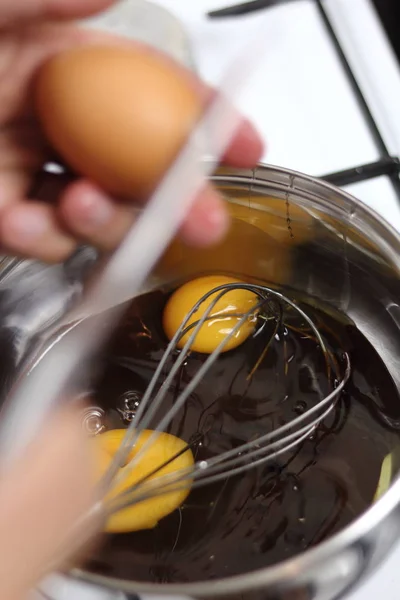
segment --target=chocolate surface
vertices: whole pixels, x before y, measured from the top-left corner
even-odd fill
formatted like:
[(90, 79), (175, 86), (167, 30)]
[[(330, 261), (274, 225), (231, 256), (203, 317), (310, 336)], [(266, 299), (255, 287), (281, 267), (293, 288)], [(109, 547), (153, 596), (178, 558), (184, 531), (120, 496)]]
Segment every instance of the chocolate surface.
[[(334, 411), (310, 438), (294, 451), (247, 473), (192, 491), (182, 507), (161, 521), (154, 530), (109, 536), (85, 566), (90, 571), (129, 580), (160, 582), (189, 582), (227, 577), (257, 569), (291, 557), (319, 543), (348, 524), (371, 504), (378, 482), (383, 457), (399, 442), (400, 403), (398, 391), (385, 366), (371, 345), (351, 323), (343, 318), (337, 320), (313, 308), (302, 306), (319, 326), (343, 373), (343, 351), (349, 352), (352, 366), (351, 378)], [(197, 432), (202, 433), (201, 440), (193, 449), (197, 460), (206, 459), (222, 451), (235, 447), (300, 414), (328, 393), (331, 389), (324, 355), (304, 323), (288, 312), (269, 347), (264, 359), (251, 379), (246, 378), (272, 336), (268, 327), (236, 349), (221, 356), (167, 430), (189, 442)], [(167, 295), (157, 292), (140, 298), (131, 306), (108, 348), (104, 360), (104, 372), (94, 388), (93, 402), (105, 409), (107, 425), (114, 428), (126, 426), (126, 398), (131, 398), (130, 410), (134, 412), (135, 402), (143, 393), (166, 347), (160, 319)], [(162, 408), (165, 412), (205, 359), (202, 355), (191, 354), (171, 389)]]

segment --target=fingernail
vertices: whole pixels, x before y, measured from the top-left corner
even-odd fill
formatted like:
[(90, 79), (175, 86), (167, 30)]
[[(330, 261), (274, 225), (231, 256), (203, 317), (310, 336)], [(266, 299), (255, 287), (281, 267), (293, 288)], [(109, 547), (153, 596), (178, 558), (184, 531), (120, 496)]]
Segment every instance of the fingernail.
[(205, 219), (208, 226), (207, 233), (208, 234), (210, 243), (220, 240), (227, 232), (229, 227), (230, 219), (226, 207), (223, 202), (217, 202), (219, 203), (214, 203), (212, 207), (206, 212)]
[(244, 138), (245, 136), (248, 141), (255, 142), (260, 142), (261, 138), (259, 133), (257, 129), (251, 120), (247, 118), (244, 118), (243, 121), (242, 126)]
[(259, 159), (265, 154), (266, 150), (265, 142), (262, 138), (257, 129), (254, 125), (249, 119), (245, 118), (242, 123), (241, 132), (242, 141), (246, 142), (251, 150), (251, 158), (255, 157)]
[(114, 210), (114, 208), (111, 200), (100, 192), (94, 190), (90, 190), (82, 194), (79, 205), (79, 213), (78, 218), (87, 226), (91, 228), (97, 228), (106, 224), (111, 220)]
[(186, 222), (181, 232), (182, 237), (184, 242), (197, 247), (206, 247), (220, 242), (229, 229), (230, 217), (223, 202), (213, 195), (196, 207)]

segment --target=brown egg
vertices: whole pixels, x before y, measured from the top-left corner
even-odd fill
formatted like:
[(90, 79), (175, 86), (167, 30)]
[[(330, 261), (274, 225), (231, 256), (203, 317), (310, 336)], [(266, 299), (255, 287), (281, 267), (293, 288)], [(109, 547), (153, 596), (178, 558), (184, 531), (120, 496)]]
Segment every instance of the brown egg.
[(38, 115), (48, 140), (59, 154), (73, 170), (95, 182), (111, 194), (122, 198), (143, 197), (151, 191), (174, 159), (201, 111), (200, 101), (183, 74), (155, 54), (146, 54), (134, 48), (107, 46), (87, 46), (66, 51), (50, 59), (41, 69), (35, 83), (35, 98)]

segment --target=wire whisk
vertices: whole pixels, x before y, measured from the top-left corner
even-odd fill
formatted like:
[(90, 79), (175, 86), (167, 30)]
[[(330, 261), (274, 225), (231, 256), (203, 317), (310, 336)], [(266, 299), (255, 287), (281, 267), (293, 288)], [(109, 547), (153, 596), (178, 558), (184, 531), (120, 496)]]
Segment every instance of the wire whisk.
[[(251, 283), (229, 283), (214, 288), (202, 297), (188, 313), (168, 345), (141, 400), (134, 419), (127, 429), (122, 442), (101, 482), (102, 498), (102, 509), (108, 516), (145, 500), (184, 489), (207, 485), (242, 473), (265, 464), (294, 449), (311, 436), (318, 427), (334, 409), (350, 376), (351, 368), (349, 356), (344, 352), (342, 368), (329, 350), (315, 323), (296, 303), (278, 291), (265, 286)], [(271, 332), (271, 341), (282, 322), (284, 310), (290, 310), (306, 323), (317, 343), (325, 362), (331, 391), (321, 400), (301, 414), (268, 432), (208, 459), (195, 462), (193, 466), (155, 477), (166, 465), (172, 462), (195, 444), (201, 434), (197, 435), (177, 454), (116, 496), (107, 496), (108, 490), (126, 477), (127, 470), (133, 470), (147, 449), (168, 426), (219, 357), (225, 346), (249, 318), (257, 319), (259, 326), (254, 335), (271, 320), (276, 323)], [(180, 392), (172, 406), (158, 421), (152, 434), (133, 459), (128, 459), (142, 431), (148, 428), (161, 407), (174, 380), (190, 354), (193, 342), (206, 321), (216, 317), (221, 318), (238, 318), (237, 322), (230, 332), (204, 361), (186, 387)], [(247, 290), (257, 295), (257, 303), (247, 313), (222, 315), (212, 311), (223, 296), (234, 289)], [(209, 305), (197, 321), (191, 322), (192, 318), (207, 301)], [(189, 336), (182, 349), (178, 351), (178, 345), (184, 336)], [(124, 465), (124, 476), (118, 471)], [(257, 363), (263, 360), (264, 352)]]

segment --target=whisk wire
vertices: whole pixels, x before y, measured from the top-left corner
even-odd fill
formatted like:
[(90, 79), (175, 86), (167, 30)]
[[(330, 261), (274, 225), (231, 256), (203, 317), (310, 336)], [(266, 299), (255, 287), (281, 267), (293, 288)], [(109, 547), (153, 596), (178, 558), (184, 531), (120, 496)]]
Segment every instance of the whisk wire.
[[(134, 421), (129, 426), (123, 441), (110, 467), (103, 480), (103, 487), (107, 489), (111, 484), (121, 465), (125, 463), (132, 448), (140, 435), (139, 426), (142, 430), (148, 426), (163, 400), (174, 378), (184, 362), (192, 344), (201, 328), (208, 318), (211, 312), (222, 297), (233, 288), (238, 290), (238, 284), (226, 284), (215, 288), (202, 297), (185, 317), (169, 344), (150, 382), (142, 399)], [(194, 324), (194, 330), (187, 341), (178, 358), (151, 403), (151, 407), (144, 416), (151, 395), (166, 364), (172, 353), (176, 348), (178, 342), (185, 334), (185, 328), (188, 322), (206, 300), (218, 292), (220, 292), (211, 302), (198, 322)], [(215, 350), (218, 355), (229, 340), (244, 323), (252, 312), (257, 311), (258, 305), (244, 315), (240, 315), (242, 319), (228, 337), (224, 339), (220, 347)], [(141, 450), (142, 455), (151, 443), (155, 439), (155, 433), (152, 439), (148, 440)], [(227, 314), (225, 318), (233, 317)], [(156, 432), (161, 427), (155, 427)], [(267, 300), (263, 298), (262, 304)], [(263, 296), (258, 292), (259, 297)], [(144, 423), (140, 423), (143, 418)]]
[[(165, 429), (167, 427), (197, 386), (212, 365), (218, 358), (221, 352), (230, 339), (243, 325), (254, 310), (254, 308), (244, 314), (240, 320), (236, 323), (231, 332), (230, 336), (226, 336), (212, 353), (208, 357), (201, 367), (196, 375), (176, 400), (173, 406), (154, 428), (153, 432), (149, 437), (135, 456), (125, 465), (124, 472), (117, 476), (116, 482), (122, 481), (135, 466), (150, 446)], [(131, 431), (136, 426), (137, 435), (136, 440), (142, 431), (150, 424), (152, 418), (164, 399), (173, 380), (178, 370), (185, 360), (188, 352), (198, 332), (203, 325), (209, 313), (213, 308), (220, 297), (218, 297), (212, 304), (199, 321), (194, 331), (187, 341), (178, 358), (151, 404), (150, 410), (143, 418), (139, 425), (136, 420), (130, 424)], [(267, 301), (264, 299), (257, 304), (255, 308), (260, 308)], [(178, 331), (182, 334), (181, 327)], [(221, 292), (220, 296), (225, 295)]]
[[(225, 346), (249, 318), (260, 316), (266, 306), (277, 320), (279, 329), (283, 316), (283, 304), (292, 308), (311, 329), (326, 362), (329, 382), (333, 370), (337, 384), (328, 395), (302, 414), (259, 437), (204, 461), (197, 462), (192, 466), (154, 478), (165, 466), (190, 449), (190, 444), (118, 495), (104, 500), (103, 507), (107, 515), (149, 498), (180, 490), (213, 483), (227, 477), (231, 477), (275, 459), (279, 456), (290, 451), (306, 440), (333, 410), (350, 376), (351, 368), (349, 356), (344, 354), (345, 365), (344, 374), (340, 376), (338, 363), (328, 350), (322, 337), (312, 319), (294, 302), (278, 291), (262, 285), (239, 283), (232, 283), (218, 286), (203, 296), (187, 314), (166, 349), (142, 398), (134, 420), (129, 426), (122, 442), (102, 482), (103, 488), (109, 489), (112, 484), (125, 480), (149, 447), (168, 426), (219, 357)], [(184, 364), (191, 350), (192, 345), (204, 324), (211, 319), (238, 318), (237, 323), (202, 364), (192, 379), (176, 399), (171, 409), (158, 421), (152, 433), (133, 458), (129, 460), (129, 455), (143, 430), (148, 428), (161, 406), (177, 374)], [(258, 296), (259, 301), (244, 314), (212, 312), (223, 296), (233, 289), (247, 290)], [(179, 342), (185, 335), (189, 336), (156, 393), (154, 392), (168, 362), (176, 351)], [(198, 321), (189, 323), (203, 303), (212, 297)], [(271, 302), (276, 302), (278, 317), (272, 313)], [(125, 468), (119, 473), (121, 464)], [(263, 351), (261, 361), (266, 356)], [(259, 366), (259, 359), (255, 368)]]
[[(178, 341), (182, 336), (182, 332), (193, 314), (197, 311), (204, 299), (200, 299), (192, 309), (185, 317), (179, 328), (169, 343), (152, 377), (142, 398), (134, 420), (128, 427), (123, 440), (103, 480), (103, 487), (108, 488), (121, 465), (126, 461), (130, 452), (131, 448), (136, 442), (140, 434), (139, 425), (147, 406), (149, 400), (169, 358), (177, 346)], [(185, 359), (184, 351), (188, 351), (202, 325), (203, 325), (207, 317), (218, 301), (221, 297), (217, 297), (210, 305), (198, 323), (194, 331), (187, 341), (182, 351), (175, 362), (167, 378), (163, 383), (158, 393), (153, 401), (153, 408), (151, 415), (155, 413), (162, 400), (161, 392), (172, 382), (176, 374), (182, 365)], [(143, 430), (147, 425), (142, 425)]]
[[(227, 477), (227, 471), (230, 478), (249, 469), (258, 467), (288, 452), (311, 436), (317, 426), (333, 411), (335, 403), (329, 405), (319, 417), (282, 439), (271, 443), (261, 448), (254, 448), (255, 443), (258, 446), (269, 442), (276, 437), (277, 430), (270, 432), (236, 448), (216, 456), (206, 461), (171, 474), (161, 476), (150, 485), (151, 489), (146, 492), (146, 488), (140, 488), (147, 478), (155, 474), (187, 450), (189, 446), (153, 471), (147, 476), (123, 492), (119, 497), (115, 510), (120, 510), (127, 506), (141, 502), (149, 497), (154, 496), (153, 491), (157, 487), (157, 496), (187, 488), (190, 483), (192, 488), (202, 484), (201, 480), (206, 478), (209, 485)], [(334, 394), (340, 394), (347, 381), (350, 374), (350, 362), (346, 354), (347, 363), (345, 377), (336, 389), (324, 399), (324, 406), (331, 401)], [(280, 434), (285, 426), (285, 431), (294, 427), (310, 416), (311, 412), (315, 412), (310, 409), (309, 413), (300, 416), (280, 428)], [(173, 486), (172, 483), (179, 483), (179, 486)], [(322, 408), (321, 404), (314, 408)], [(260, 456), (257, 460), (253, 460)]]

